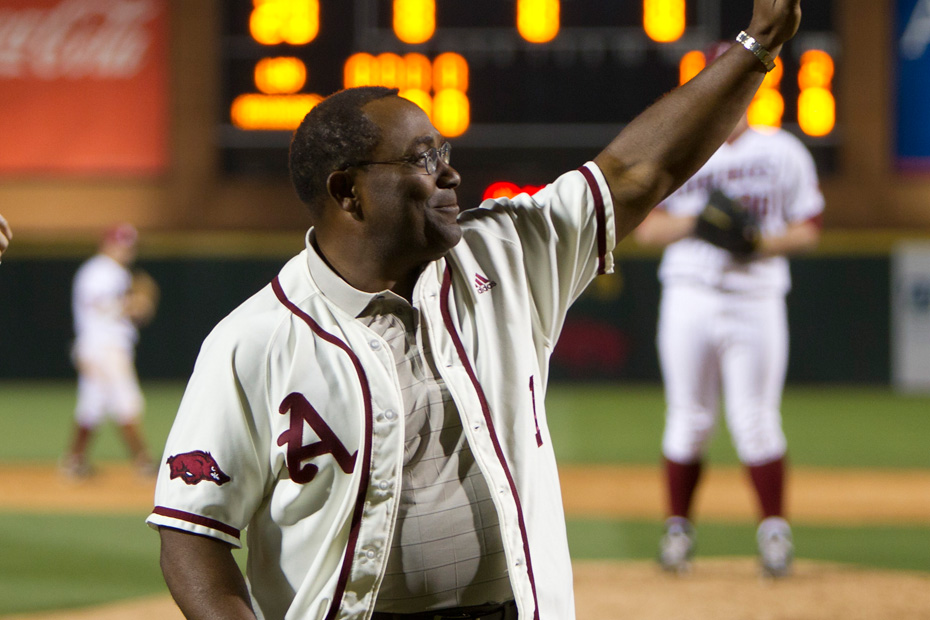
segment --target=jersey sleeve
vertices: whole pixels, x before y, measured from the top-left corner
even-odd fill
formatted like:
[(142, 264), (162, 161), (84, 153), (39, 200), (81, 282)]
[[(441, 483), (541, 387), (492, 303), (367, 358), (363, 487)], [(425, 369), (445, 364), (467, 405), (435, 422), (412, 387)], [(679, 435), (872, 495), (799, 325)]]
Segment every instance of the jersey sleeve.
[(787, 178), (791, 181), (785, 184), (789, 192), (786, 202), (786, 218), (789, 223), (797, 223), (816, 218), (822, 214), (825, 202), (819, 184), (815, 163), (812, 156), (805, 146), (794, 136), (789, 137), (792, 147), (788, 151), (786, 163), (788, 169)]
[[(485, 222), (481, 233), (496, 236), (505, 243), (519, 245), (519, 251), (498, 263), (514, 262), (506, 268), (518, 271), (521, 280), (526, 282), (542, 332), (552, 343), (556, 339), (568, 308), (597, 274), (613, 273), (613, 251), (616, 241), (612, 199), (603, 173), (592, 161), (577, 170), (566, 173), (533, 195), (521, 194), (511, 199), (505, 198), (487, 201), (474, 211), (477, 218)], [(493, 249), (486, 252), (493, 258)]]
[(227, 320), (221, 323), (205, 341), (188, 384), (167, 441), (156, 484), (155, 507), (146, 522), (153, 527), (169, 527), (216, 538), (236, 546), (241, 546), (240, 534), (258, 508), (269, 473), (266, 385), (260, 360), (265, 357), (247, 337), (238, 335), (243, 327)]

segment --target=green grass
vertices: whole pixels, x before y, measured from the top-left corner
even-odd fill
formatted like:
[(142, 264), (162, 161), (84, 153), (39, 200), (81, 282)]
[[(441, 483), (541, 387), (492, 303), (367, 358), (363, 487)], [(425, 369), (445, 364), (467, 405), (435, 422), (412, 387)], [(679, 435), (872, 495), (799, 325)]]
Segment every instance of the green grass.
[[(127, 516), (50, 515), (0, 512), (0, 615), (86, 605), (166, 591), (158, 566), (158, 536), (143, 524), (145, 515)], [(783, 413), (793, 465), (846, 468), (930, 468), (930, 396), (903, 396), (881, 387), (791, 387), (785, 393)], [(555, 385), (548, 395), (549, 426), (560, 463), (604, 463), (657, 464), (665, 403), (659, 385), (588, 385)], [(0, 463), (55, 462), (65, 450), (71, 434), (74, 383), (66, 382), (0, 382)], [(881, 568), (930, 571), (930, 527), (825, 527), (802, 525), (794, 527), (798, 556)], [(570, 545), (575, 558), (653, 559), (662, 525), (656, 521), (572, 519), (568, 524)], [(154, 456), (160, 455), (183, 390), (183, 382), (145, 383), (147, 411), (143, 426)], [(701, 556), (751, 555), (754, 551), (752, 524), (707, 521), (697, 524)], [(125, 459), (125, 451), (112, 424), (102, 429), (92, 448), (93, 459), (107, 461)], [(737, 463), (723, 424), (709, 449), (711, 464)]]
[[(930, 468), (930, 396), (906, 396), (882, 387), (832, 387), (790, 387), (785, 393), (782, 410), (791, 463), (797, 466), (872, 468)], [(557, 385), (551, 389), (547, 399), (548, 420), (557, 456), (561, 463), (608, 463), (653, 464), (658, 462), (665, 405), (661, 387), (654, 385)], [(738, 464), (721, 416), (718, 431), (709, 448), (709, 463)]]
[(0, 514), (0, 602), (0, 614), (60, 608), (78, 607), (166, 591), (158, 564), (158, 536), (144, 525), (144, 516), (105, 516), (18, 514)]
[[(930, 571), (930, 556), (926, 553), (930, 545), (930, 527), (875, 526), (871, 527), (838, 527), (799, 525), (792, 527), (797, 555), (801, 558), (846, 563), (859, 566), (903, 570)], [(621, 559), (638, 560), (655, 559), (662, 530), (659, 521), (599, 520), (585, 520), (575, 519), (568, 522), (568, 533), (571, 552), (574, 559)], [(697, 540), (696, 557), (739, 556), (751, 556), (755, 554), (755, 525), (744, 523), (701, 522), (696, 525)]]
[[(46, 381), (12, 382), (0, 382), (0, 463), (44, 462), (55, 461), (65, 452), (71, 439), (75, 398), (75, 384), (67, 381)], [(146, 439), (154, 455), (159, 458), (183, 391), (183, 383), (177, 382), (145, 384), (146, 411), (143, 421)], [(98, 460), (117, 460), (126, 458), (127, 454), (114, 425), (108, 424), (103, 426), (94, 438), (90, 450), (91, 457)]]
[[(830, 387), (789, 387), (783, 400), (783, 415), (792, 464), (802, 466), (874, 468), (930, 468), (930, 396), (906, 396), (882, 387)], [(652, 464), (658, 462), (665, 403), (660, 385), (599, 384), (595, 385), (554, 385), (547, 396), (549, 425), (560, 463), (611, 463)], [(74, 385), (70, 382), (0, 382), (0, 462), (49, 461), (57, 459), (67, 446), (70, 437), (74, 403)], [(183, 391), (182, 382), (146, 383), (147, 410), (144, 422), (147, 439), (155, 454), (160, 454)], [(92, 448), (93, 457), (107, 461), (124, 458), (124, 449), (112, 424), (102, 428)], [(709, 459), (712, 463), (737, 464), (723, 420), (710, 447)]]

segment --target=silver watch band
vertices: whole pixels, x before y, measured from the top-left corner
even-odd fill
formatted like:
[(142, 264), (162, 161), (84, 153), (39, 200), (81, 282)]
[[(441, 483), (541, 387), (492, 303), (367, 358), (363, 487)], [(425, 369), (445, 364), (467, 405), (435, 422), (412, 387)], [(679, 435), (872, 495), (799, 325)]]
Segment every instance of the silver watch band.
[(754, 54), (763, 65), (768, 72), (775, 68), (775, 63), (774, 59), (768, 50), (763, 46), (753, 37), (749, 35), (743, 30), (736, 36), (736, 41), (749, 51)]

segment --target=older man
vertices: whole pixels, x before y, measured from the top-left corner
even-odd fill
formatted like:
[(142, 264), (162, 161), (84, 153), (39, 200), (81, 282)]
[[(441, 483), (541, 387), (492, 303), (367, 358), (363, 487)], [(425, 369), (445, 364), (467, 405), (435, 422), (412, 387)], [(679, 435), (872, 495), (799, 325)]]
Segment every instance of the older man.
[[(382, 88), (353, 89), (334, 94), (311, 111), (295, 134), (291, 148), (291, 179), (314, 219), (305, 250), (286, 265), (275, 280), (223, 320), (205, 342), (168, 441), (149, 523), (161, 531), (163, 572), (171, 592), (188, 618), (359, 618), (381, 620), (452, 618), (567, 620), (574, 617), (571, 570), (556, 468), (543, 401), (548, 379), (548, 361), (569, 306), (596, 274), (612, 270), (611, 248), (714, 152), (741, 116), (782, 44), (798, 29), (799, 0), (756, 0), (749, 39), (635, 119), (594, 161), (565, 174), (534, 195), (486, 202), (461, 213), (455, 193), (461, 177), (450, 164), (450, 147), (417, 106)], [(231, 554), (248, 526), (248, 584)]]

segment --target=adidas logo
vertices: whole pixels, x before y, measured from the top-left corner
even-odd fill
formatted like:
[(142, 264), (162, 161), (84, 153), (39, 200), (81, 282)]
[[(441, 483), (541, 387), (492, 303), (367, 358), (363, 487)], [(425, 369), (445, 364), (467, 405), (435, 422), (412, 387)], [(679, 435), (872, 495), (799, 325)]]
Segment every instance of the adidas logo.
[(497, 286), (497, 282), (490, 280), (481, 274), (475, 273), (475, 285), (478, 293), (480, 294), (488, 291), (495, 286)]

